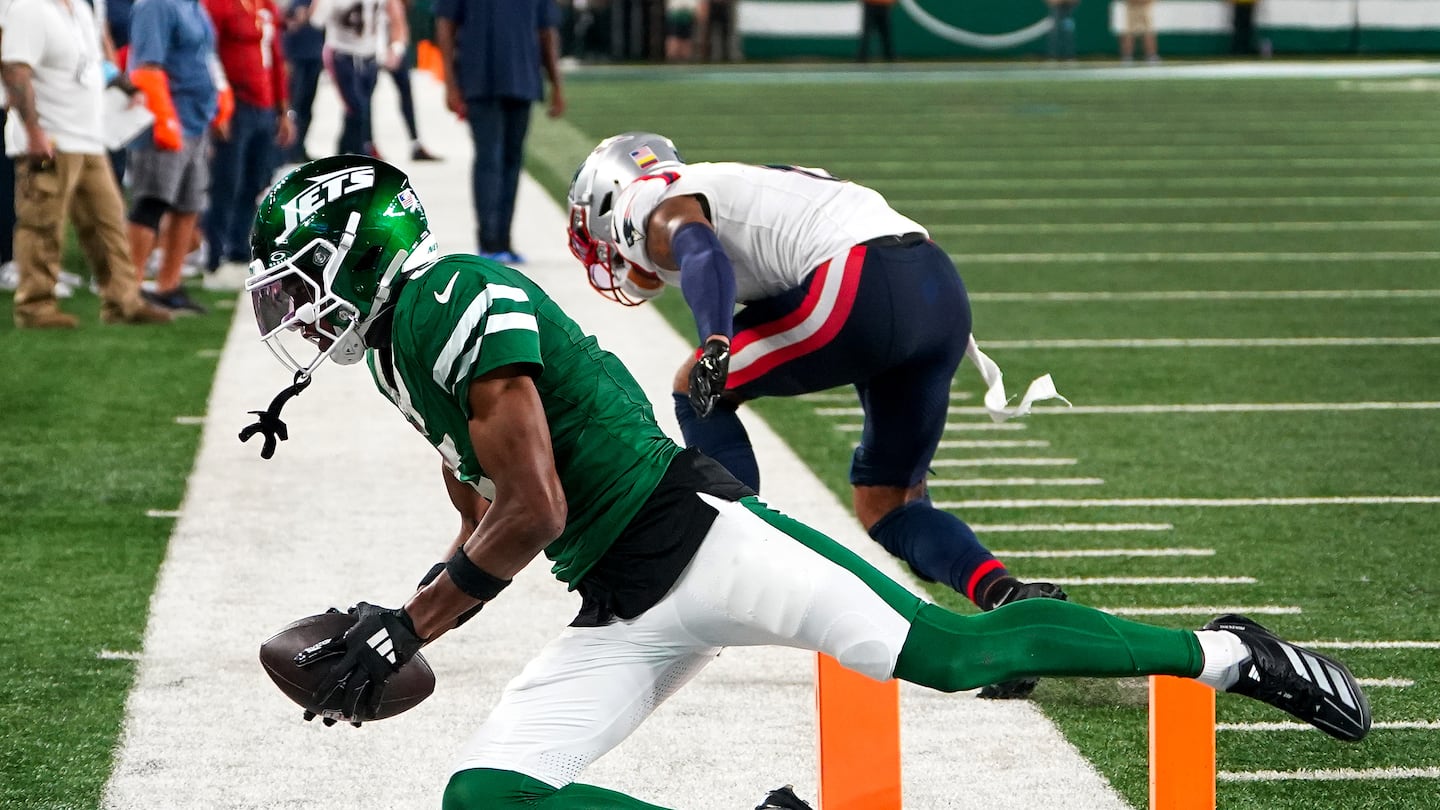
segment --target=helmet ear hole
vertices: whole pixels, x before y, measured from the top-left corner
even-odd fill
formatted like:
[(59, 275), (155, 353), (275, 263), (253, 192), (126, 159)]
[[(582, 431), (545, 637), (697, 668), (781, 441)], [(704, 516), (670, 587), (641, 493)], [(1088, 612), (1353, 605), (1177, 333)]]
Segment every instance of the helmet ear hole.
[(613, 191), (607, 191), (604, 195), (598, 207), (598, 214), (602, 216), (610, 212), (614, 195)]

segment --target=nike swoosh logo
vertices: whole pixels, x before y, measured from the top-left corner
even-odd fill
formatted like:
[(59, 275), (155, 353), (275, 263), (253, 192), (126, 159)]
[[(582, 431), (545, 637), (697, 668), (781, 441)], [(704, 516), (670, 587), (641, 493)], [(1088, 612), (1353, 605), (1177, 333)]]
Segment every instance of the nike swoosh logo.
[(449, 301), (455, 282), (458, 277), (458, 273), (452, 276), (443, 291), (434, 293), (436, 301), (441, 304), (445, 304)]

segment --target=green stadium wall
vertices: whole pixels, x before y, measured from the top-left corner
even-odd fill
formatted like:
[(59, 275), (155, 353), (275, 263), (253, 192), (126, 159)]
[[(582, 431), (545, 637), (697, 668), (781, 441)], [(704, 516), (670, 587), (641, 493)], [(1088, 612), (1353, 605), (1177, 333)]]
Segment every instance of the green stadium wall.
[[(1257, 38), (1266, 41), (1275, 55), (1328, 54), (1440, 54), (1440, 0), (1259, 0), (1256, 13)], [(1000, 58), (1044, 55), (1050, 24), (1045, 0), (897, 0), (891, 17), (897, 54), (903, 59)], [(740, 5), (739, 25), (747, 58), (770, 59), (826, 57), (853, 59), (862, 16), (860, 0), (744, 0)], [(1155, 0), (1154, 16), (1163, 54), (1203, 56), (1229, 52), (1232, 8), (1227, 0)], [(1123, 1), (1082, 0), (1075, 13), (1077, 46), (1080, 55), (1111, 55), (1117, 51), (1116, 35), (1125, 21)]]

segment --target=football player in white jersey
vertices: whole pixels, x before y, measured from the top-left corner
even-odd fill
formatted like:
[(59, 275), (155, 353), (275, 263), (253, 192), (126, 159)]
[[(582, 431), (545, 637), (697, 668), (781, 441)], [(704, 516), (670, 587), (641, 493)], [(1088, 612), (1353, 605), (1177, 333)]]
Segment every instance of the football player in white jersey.
[(314, 0), (309, 20), (311, 25), (325, 29), (326, 35), (324, 60), (344, 104), (344, 122), (336, 152), (378, 156), (373, 141), (371, 100), (381, 66), (392, 70), (404, 57), (408, 45), (409, 31), (402, 0)]
[[(927, 580), (945, 583), (984, 610), (1029, 597), (1066, 598), (1052, 583), (1021, 583), (984, 547), (964, 520), (932, 506), (925, 478), (945, 425), (951, 381), (968, 346), (979, 366), (992, 365), (973, 345), (967, 292), (953, 263), (919, 224), (892, 209), (878, 192), (818, 169), (789, 166), (683, 162), (669, 138), (633, 131), (604, 140), (578, 169), (569, 191), (571, 247), (597, 290), (620, 303), (636, 305), (672, 286), (680, 287), (697, 321), (700, 350), (683, 364), (675, 378), (674, 401), (684, 440), (717, 460), (758, 492), (760, 481), (753, 450), (735, 407), (760, 396), (790, 396), (853, 384), (866, 417), (850, 471), (856, 515), (874, 539)], [(1024, 697), (1034, 689), (1034, 681), (988, 686), (985, 697)]]

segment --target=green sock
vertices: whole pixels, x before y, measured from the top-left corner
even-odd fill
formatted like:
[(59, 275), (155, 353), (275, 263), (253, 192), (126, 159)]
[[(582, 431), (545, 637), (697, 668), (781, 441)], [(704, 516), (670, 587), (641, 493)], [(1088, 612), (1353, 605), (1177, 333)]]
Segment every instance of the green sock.
[(469, 769), (458, 772), (451, 777), (443, 796), (442, 810), (504, 810), (508, 808), (531, 810), (660, 810), (665, 809), (611, 790), (578, 783), (571, 783), (558, 790), (539, 780), (515, 772), (492, 769)]
[(917, 614), (901, 650), (894, 673), (896, 678), (945, 691), (959, 691), (1023, 677), (1051, 676), (1119, 677), (1156, 674), (1198, 676), (1204, 660), (1194, 632), (1160, 628), (1126, 620), (1081, 605), (1050, 599), (1028, 599), (974, 616), (962, 616), (927, 603)]

